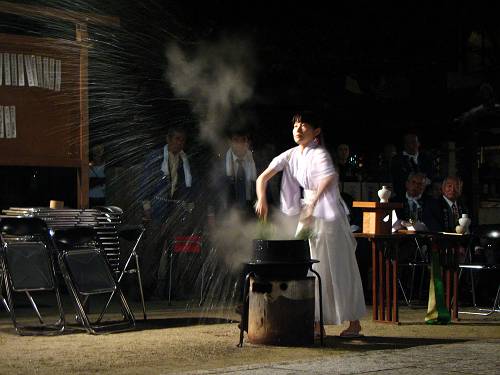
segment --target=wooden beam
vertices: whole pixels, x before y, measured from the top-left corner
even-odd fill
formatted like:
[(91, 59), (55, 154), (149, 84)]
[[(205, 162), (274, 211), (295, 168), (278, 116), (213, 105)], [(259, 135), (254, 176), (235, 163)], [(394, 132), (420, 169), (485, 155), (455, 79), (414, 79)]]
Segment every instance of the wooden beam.
[[(89, 204), (89, 130), (88, 96), (88, 48), (80, 48), (80, 77), (79, 81), (80, 103), (80, 156), (82, 163), (79, 170), (78, 181), (78, 208), (87, 208)], [(76, 24), (76, 36), (77, 42), (85, 44), (88, 40), (88, 32), (85, 24)]]
[(105, 26), (120, 27), (120, 21), (119, 17), (107, 16), (99, 15), (91, 13), (85, 13), (48, 7), (35, 6), (24, 4), (16, 4), (4, 1), (0, 1), (0, 12), (12, 14), (37, 19), (43, 18), (44, 19), (55, 19), (72, 22), (77, 24), (84, 23)]

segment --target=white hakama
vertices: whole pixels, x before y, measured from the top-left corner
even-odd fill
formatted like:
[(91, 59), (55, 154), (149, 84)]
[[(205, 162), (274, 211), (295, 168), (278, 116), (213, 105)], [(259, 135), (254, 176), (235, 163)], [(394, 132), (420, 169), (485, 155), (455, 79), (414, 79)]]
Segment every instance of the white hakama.
[[(286, 151), (278, 156), (270, 163), (270, 167), (277, 171), (283, 171), (281, 193), (281, 210), (288, 215), (298, 215), (301, 209), (300, 186), (304, 189), (304, 200), (306, 204), (318, 189), (320, 181), (329, 176), (335, 176), (334, 180), (318, 200), (313, 212), (314, 222), (313, 229), (314, 233), (310, 240), (311, 258), (321, 260), (312, 267), (319, 273), (322, 281), (323, 309), (323, 319), (325, 324), (340, 324), (345, 321), (356, 320), (362, 318), (366, 311), (360, 274), (355, 255), (356, 242), (350, 230), (345, 208), (345, 204), (341, 198), (338, 186), (338, 175), (335, 170), (329, 154), (325, 149), (312, 143), (301, 152), (300, 148), (296, 147)], [(316, 282), (316, 320), (319, 321), (319, 288)]]

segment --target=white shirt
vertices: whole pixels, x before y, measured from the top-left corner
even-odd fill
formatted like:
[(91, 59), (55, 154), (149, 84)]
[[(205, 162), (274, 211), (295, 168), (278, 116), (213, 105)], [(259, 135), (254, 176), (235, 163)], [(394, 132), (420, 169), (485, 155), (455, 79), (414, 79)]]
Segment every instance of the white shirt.
[(418, 164), (418, 158), (419, 154), (417, 151), (417, 154), (413, 155), (408, 153), (405, 151), (403, 151), (402, 154), (413, 160), (416, 163), (414, 164)]
[(447, 197), (443, 195), (443, 197), (449, 206), (451, 210), (454, 203), (455, 204), (458, 210), (458, 204), (457, 206), (456, 202), (453, 202), (447, 198)]
[(419, 202), (418, 201), (421, 197), (421, 195), (414, 197), (410, 197), (408, 194), (408, 192), (406, 192), (406, 197), (408, 202), (411, 208), (411, 203), (413, 202), (418, 209), (420, 206)]
[(277, 171), (283, 171), (281, 194), (281, 208), (284, 213), (288, 215), (298, 215), (300, 212), (300, 189), (301, 185), (305, 190), (317, 191), (320, 183), (323, 179), (330, 176), (335, 176), (333, 181), (319, 198), (312, 216), (327, 220), (332, 220), (340, 214), (345, 216), (345, 211), (338, 187), (338, 174), (335, 170), (329, 153), (322, 147), (312, 143), (301, 152), (300, 146), (295, 147), (284, 152), (273, 159), (269, 166)]

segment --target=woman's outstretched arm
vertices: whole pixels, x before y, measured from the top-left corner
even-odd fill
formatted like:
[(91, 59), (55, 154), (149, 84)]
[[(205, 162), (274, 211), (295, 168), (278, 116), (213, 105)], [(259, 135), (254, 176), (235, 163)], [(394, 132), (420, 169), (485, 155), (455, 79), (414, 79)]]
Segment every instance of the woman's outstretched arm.
[(315, 206), (320, 197), (328, 187), (332, 184), (335, 179), (335, 175), (331, 175), (321, 179), (321, 180), (318, 185), (318, 190), (317, 188), (316, 194), (312, 203), (313, 207)]
[(266, 195), (267, 182), (275, 175), (279, 172), (269, 166), (256, 180), (256, 189), (257, 201), (255, 205), (255, 210), (258, 216), (263, 219), (267, 218), (268, 211), (268, 207)]

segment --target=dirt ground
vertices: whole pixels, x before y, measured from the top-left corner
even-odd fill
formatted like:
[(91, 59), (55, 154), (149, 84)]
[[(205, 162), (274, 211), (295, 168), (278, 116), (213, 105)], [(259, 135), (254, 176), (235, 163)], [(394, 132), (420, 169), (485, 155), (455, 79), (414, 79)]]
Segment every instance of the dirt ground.
[[(423, 323), (424, 309), (401, 308), (401, 325), (373, 323), (369, 315), (362, 321), (364, 338), (353, 340), (340, 339), (337, 335), (342, 330), (342, 326), (326, 326), (328, 336), (323, 347), (317, 345), (307, 348), (300, 348), (252, 345), (246, 342), (243, 348), (237, 347), (239, 336), (236, 320), (237, 316), (229, 310), (215, 309), (210, 310), (180, 305), (170, 307), (161, 302), (150, 302), (148, 306), (148, 321), (138, 320), (136, 329), (132, 331), (95, 336), (70, 328), (65, 334), (58, 336), (18, 336), (13, 329), (10, 319), (4, 309), (0, 310), (0, 346), (1, 358), (0, 374), (165, 374), (249, 364), (277, 362), (283, 363), (323, 357), (337, 356), (347, 352), (407, 348), (413, 346), (438, 344), (468, 340), (500, 338), (500, 317), (488, 317), (466, 316), (459, 322), (445, 326), (428, 326)], [(141, 318), (139, 306), (134, 305), (137, 318)], [(68, 322), (74, 325), (74, 319), (68, 315)]]

